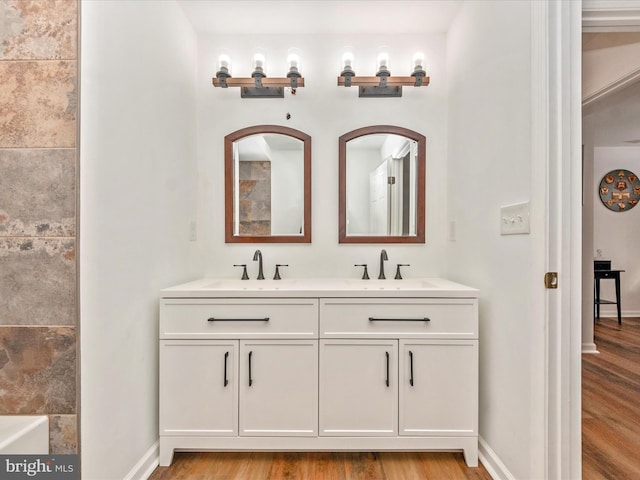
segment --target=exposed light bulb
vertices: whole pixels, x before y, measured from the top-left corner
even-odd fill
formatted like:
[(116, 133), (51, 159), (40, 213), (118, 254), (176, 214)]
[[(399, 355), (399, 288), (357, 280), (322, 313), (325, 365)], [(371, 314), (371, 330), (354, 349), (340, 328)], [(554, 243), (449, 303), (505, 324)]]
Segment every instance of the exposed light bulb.
[(353, 53), (349, 51), (348, 51), (344, 53), (342, 57), (342, 61), (343, 67), (353, 67), (353, 63), (354, 57)]
[(255, 68), (263, 68), (264, 70), (265, 62), (265, 56), (261, 53), (256, 53), (254, 56), (254, 62)]
[(226, 69), (228, 70), (230, 67), (230, 59), (229, 55), (225, 54), (221, 54), (219, 57), (219, 70)]
[(424, 54), (421, 52), (416, 52), (413, 56), (413, 64), (414, 68), (419, 67), (423, 68), (424, 64)]
[(378, 66), (380, 69), (384, 67), (386, 69), (388, 69), (389, 63), (389, 57), (388, 53), (384, 52), (381, 52), (378, 56), (377, 58)]
[(298, 69), (299, 67), (299, 57), (298, 55), (294, 53), (290, 53), (287, 58), (287, 62), (290, 68), (293, 68)]

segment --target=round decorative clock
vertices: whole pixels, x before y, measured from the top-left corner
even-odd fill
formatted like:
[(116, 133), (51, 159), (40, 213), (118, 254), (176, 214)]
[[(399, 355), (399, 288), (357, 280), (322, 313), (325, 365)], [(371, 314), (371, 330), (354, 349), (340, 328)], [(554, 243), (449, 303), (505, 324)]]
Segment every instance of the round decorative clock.
[(618, 169), (607, 173), (602, 179), (599, 185), (599, 195), (602, 202), (608, 209), (617, 212), (621, 212), (629, 210), (635, 206), (640, 200), (640, 180), (634, 173), (624, 169)]

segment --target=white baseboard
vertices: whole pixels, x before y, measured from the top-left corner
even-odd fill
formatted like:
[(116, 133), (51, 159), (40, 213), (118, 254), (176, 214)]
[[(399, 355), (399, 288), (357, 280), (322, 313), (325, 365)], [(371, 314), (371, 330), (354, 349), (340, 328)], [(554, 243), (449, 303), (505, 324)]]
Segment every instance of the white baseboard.
[(156, 441), (124, 478), (123, 480), (147, 480), (159, 464), (159, 441)]
[[(600, 317), (617, 318), (617, 310), (614, 308), (602, 308), (601, 306), (600, 313)], [(621, 313), (621, 317), (640, 317), (640, 311), (627, 311), (623, 310)]]
[(587, 343), (583, 343), (582, 346), (582, 354), (597, 354), (601, 353), (597, 350), (597, 347), (595, 343), (591, 342)]
[(516, 477), (512, 474), (482, 437), (480, 435), (479, 440), (479, 459), (488, 472), (494, 480), (516, 480)]

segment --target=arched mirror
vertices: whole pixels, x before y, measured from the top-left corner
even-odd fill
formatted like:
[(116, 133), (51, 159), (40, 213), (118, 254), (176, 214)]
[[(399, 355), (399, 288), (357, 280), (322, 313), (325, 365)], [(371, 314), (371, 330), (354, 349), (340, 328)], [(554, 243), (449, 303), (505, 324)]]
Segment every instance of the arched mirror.
[(392, 126), (369, 126), (352, 131), (339, 138), (339, 243), (425, 243), (425, 168), (426, 142), (424, 136), (409, 129)]
[(230, 243), (311, 243), (311, 137), (303, 132), (282, 126), (262, 125), (242, 129), (225, 136), (225, 242)]

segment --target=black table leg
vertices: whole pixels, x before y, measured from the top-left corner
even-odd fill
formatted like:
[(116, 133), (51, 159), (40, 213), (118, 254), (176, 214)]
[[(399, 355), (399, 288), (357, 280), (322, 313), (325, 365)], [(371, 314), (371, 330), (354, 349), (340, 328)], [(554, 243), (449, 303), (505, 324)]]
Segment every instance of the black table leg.
[(616, 303), (617, 307), (618, 323), (621, 324), (621, 309), (620, 294), (620, 290), (619, 273), (615, 278)]
[(595, 302), (596, 318), (600, 318), (600, 302), (599, 304), (600, 298), (600, 279), (596, 277), (595, 282), (595, 297), (596, 301)]

